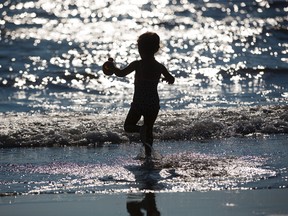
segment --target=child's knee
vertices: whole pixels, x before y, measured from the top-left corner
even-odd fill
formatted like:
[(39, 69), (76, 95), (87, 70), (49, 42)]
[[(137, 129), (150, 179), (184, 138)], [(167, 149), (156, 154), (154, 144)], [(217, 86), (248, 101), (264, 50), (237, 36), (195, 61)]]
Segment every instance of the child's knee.
[(140, 131), (140, 127), (136, 125), (134, 125), (124, 124), (124, 131), (129, 133), (133, 133), (138, 132)]
[(128, 127), (130, 126), (125, 124), (124, 127), (124, 131), (126, 132), (130, 132), (131, 131), (131, 127)]

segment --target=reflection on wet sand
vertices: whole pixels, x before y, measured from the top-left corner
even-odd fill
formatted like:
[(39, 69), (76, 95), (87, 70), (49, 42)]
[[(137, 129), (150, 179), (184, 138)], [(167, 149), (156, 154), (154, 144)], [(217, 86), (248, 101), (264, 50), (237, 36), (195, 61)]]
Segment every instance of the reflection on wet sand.
[(132, 171), (135, 176), (135, 180), (138, 185), (140, 190), (146, 190), (151, 192), (137, 194), (129, 194), (127, 202), (127, 209), (128, 213), (132, 216), (140, 216), (144, 215), (151, 216), (156, 216), (161, 215), (159, 211), (156, 204), (155, 195), (151, 190), (158, 190), (161, 185), (159, 187), (158, 181), (162, 179), (160, 173), (161, 169), (157, 169), (154, 165), (156, 165), (152, 162), (149, 164), (143, 164), (139, 166), (130, 167), (130, 171)]
[[(146, 193), (142, 194), (138, 194), (137, 197), (137, 198), (141, 198), (141, 200), (130, 200), (128, 196), (127, 207), (127, 209), (128, 213), (132, 216), (145, 216), (143, 215), (152, 216), (159, 216), (161, 215), (158, 209), (157, 208), (155, 197), (155, 193)], [(134, 195), (135, 197), (137, 196), (135, 195)]]

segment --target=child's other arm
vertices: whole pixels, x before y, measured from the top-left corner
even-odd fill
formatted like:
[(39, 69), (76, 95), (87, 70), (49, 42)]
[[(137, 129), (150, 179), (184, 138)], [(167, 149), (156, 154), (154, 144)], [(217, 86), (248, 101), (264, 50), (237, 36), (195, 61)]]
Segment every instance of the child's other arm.
[(173, 84), (175, 80), (175, 78), (169, 73), (167, 69), (163, 66), (162, 73), (162, 75), (165, 77), (161, 80), (163, 81), (167, 81), (168, 84)]

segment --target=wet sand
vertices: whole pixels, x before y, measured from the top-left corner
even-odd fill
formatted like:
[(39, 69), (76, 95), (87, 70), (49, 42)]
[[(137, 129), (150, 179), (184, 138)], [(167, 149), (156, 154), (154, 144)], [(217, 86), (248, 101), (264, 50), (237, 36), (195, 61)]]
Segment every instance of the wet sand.
[(38, 215), (44, 216), (57, 215), (67, 216), (76, 215), (137, 215), (137, 212), (146, 212), (142, 215), (219, 215), (234, 215), (288, 215), (288, 207), (287, 203), (288, 197), (288, 189), (264, 189), (262, 190), (218, 191), (200, 192), (170, 193), (156, 193), (134, 194), (64, 194), (38, 195), (32, 195), (12, 197), (0, 197), (0, 211), (2, 216), (31, 215), (29, 216)]

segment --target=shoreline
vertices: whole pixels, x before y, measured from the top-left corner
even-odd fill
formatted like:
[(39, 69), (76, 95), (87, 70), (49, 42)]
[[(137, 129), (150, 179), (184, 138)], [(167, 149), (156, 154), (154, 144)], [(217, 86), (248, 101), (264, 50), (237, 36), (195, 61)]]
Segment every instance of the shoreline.
[(135, 215), (137, 211), (146, 212), (148, 208), (149, 212), (159, 213), (158, 215), (244, 215), (288, 215), (288, 208), (287, 203), (288, 193), (288, 189), (264, 189), (260, 190), (213, 191), (203, 192), (189, 192), (167, 193), (152, 193), (112, 194), (60, 194), (38, 195), (30, 195), (11, 197), (0, 197), (0, 213), (6, 216), (23, 215), (39, 215), (43, 216), (48, 215), (88, 215)]

